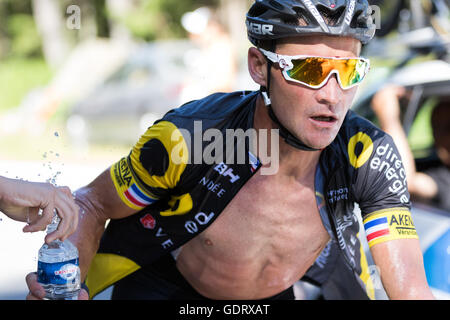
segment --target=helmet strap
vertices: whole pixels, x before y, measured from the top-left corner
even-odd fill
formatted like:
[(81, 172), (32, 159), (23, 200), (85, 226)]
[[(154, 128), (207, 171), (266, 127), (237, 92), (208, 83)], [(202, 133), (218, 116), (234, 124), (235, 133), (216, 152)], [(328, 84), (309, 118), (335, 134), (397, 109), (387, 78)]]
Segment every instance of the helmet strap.
[[(280, 122), (273, 111), (271, 104), (271, 102), (269, 90), (270, 86), (271, 72), (272, 63), (269, 59), (265, 59), (267, 60), (267, 87), (261, 86), (260, 91), (262, 95), (265, 105), (268, 109), (268, 113), (270, 117), (279, 127), (279, 131), (280, 135), (284, 140), (287, 144), (301, 150), (306, 151), (318, 151), (321, 149), (316, 149), (308, 146), (289, 132), (289, 130), (284, 127)], [(276, 42), (272, 40), (272, 52), (274, 52), (276, 46)]]

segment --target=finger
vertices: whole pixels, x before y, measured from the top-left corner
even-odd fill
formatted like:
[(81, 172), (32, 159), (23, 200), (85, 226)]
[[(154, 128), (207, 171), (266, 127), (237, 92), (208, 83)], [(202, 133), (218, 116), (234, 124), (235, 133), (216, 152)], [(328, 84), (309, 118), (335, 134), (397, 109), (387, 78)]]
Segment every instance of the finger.
[(33, 273), (29, 273), (26, 277), (26, 282), (29, 290), (29, 294), (27, 296), (27, 300), (34, 300), (43, 299), (45, 296), (45, 291), (43, 287), (38, 283), (37, 278), (37, 274), (38, 273), (34, 272)]
[[(66, 222), (70, 219), (65, 218), (61, 218), (60, 221), (56, 230), (52, 232), (47, 234), (45, 238), (45, 242), (48, 244), (57, 239), (59, 239), (63, 242), (66, 238), (68, 226), (68, 222)], [(61, 210), (59, 207), (57, 210), (59, 216), (59, 212), (63, 212), (68, 209), (66, 209), (63, 204), (60, 204)]]
[[(47, 235), (45, 240), (48, 244), (55, 239), (59, 239), (63, 241), (69, 237), (76, 229), (76, 225), (78, 220), (78, 211), (76, 210), (65, 201), (59, 198), (57, 206), (57, 212), (61, 219), (59, 224), (57, 230)], [(76, 222), (74, 227), (74, 221)]]
[(78, 225), (79, 216), (80, 208), (75, 202), (71, 193), (67, 187), (67, 194), (61, 194), (61, 198), (58, 198), (58, 202), (61, 206), (61, 210), (58, 212), (62, 220), (61, 223), (61, 227), (64, 234), (61, 235), (66, 238), (75, 232)]
[(43, 207), (42, 215), (40, 216), (29, 224), (26, 228), (27, 232), (30, 232), (43, 231), (46, 229), (47, 225), (51, 223), (53, 216), (53, 207), (51, 204), (44, 208)]
[(27, 225), (23, 228), (23, 232), (32, 232), (32, 227), (29, 227), (34, 223), (41, 217), (39, 213), (41, 210), (40, 208), (36, 207), (34, 208), (27, 208), (28, 212), (27, 213)]
[(74, 199), (71, 193), (69, 191), (69, 195), (65, 197), (63, 197), (61, 201), (64, 202), (67, 207), (66, 211), (62, 212), (62, 217), (60, 218), (66, 218), (66, 222), (70, 222), (69, 228), (69, 232), (74, 232), (76, 229), (78, 224), (80, 208), (74, 200)]
[(26, 297), (26, 300), (43, 300), (43, 298), (38, 298), (35, 296), (30, 292), (29, 292)]
[(78, 297), (78, 300), (89, 300), (89, 296), (86, 290), (85, 289), (81, 289)]

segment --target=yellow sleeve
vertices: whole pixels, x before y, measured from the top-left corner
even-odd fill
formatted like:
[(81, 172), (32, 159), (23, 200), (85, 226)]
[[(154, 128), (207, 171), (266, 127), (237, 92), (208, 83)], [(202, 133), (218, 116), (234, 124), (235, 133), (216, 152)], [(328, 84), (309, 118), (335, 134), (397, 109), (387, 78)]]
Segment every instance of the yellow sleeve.
[(376, 244), (391, 240), (409, 238), (418, 239), (418, 237), (410, 212), (407, 208), (403, 208), (393, 208), (376, 211), (365, 216), (363, 220), (364, 226), (369, 247), (371, 247)]
[(181, 132), (173, 123), (166, 121), (161, 121), (150, 128), (143, 134), (132, 150), (129, 156), (123, 158), (112, 166), (111, 165), (110, 173), (117, 192), (119, 196), (126, 205), (136, 210), (140, 210), (156, 201), (163, 194), (176, 186), (187, 165), (189, 155), (187, 145)]

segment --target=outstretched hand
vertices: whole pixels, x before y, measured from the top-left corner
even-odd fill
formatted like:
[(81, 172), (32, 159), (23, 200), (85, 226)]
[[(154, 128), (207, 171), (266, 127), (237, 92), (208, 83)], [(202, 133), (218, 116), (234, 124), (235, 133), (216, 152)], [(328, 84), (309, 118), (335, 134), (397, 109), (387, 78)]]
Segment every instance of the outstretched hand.
[(49, 243), (56, 239), (63, 241), (69, 237), (77, 229), (79, 208), (74, 201), (71, 191), (68, 187), (56, 187), (49, 183), (28, 182), (0, 177), (0, 210), (12, 219), (29, 223), (23, 229), (24, 232), (33, 232), (45, 230), (46, 226), (51, 222), (55, 212), (59, 215), (60, 221), (57, 230), (47, 235), (45, 241)]

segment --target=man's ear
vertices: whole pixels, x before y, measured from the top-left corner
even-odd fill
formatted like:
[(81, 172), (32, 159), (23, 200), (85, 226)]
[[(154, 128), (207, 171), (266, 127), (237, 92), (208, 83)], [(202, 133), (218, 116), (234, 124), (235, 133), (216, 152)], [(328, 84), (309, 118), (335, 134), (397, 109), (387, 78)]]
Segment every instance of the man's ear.
[(267, 81), (267, 61), (264, 55), (255, 47), (251, 47), (248, 51), (248, 67), (249, 73), (252, 79), (258, 84), (262, 86), (266, 87)]

